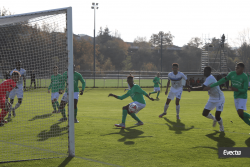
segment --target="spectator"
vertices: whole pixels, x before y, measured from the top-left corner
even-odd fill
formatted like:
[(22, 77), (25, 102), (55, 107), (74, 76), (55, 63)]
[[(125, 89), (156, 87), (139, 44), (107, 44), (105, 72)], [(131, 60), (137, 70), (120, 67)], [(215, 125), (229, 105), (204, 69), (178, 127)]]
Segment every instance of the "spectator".
[(200, 82), (199, 77), (196, 81), (196, 85), (199, 86), (200, 86)]
[(36, 89), (36, 83), (34, 70), (32, 70), (31, 73), (31, 82), (30, 89), (32, 87), (32, 83), (34, 83), (34, 89)]

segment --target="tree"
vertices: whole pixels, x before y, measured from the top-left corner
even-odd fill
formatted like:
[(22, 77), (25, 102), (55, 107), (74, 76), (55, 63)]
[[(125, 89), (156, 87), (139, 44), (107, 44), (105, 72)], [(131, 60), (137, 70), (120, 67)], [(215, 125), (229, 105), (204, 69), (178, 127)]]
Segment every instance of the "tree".
[(190, 46), (197, 47), (195, 48), (200, 48), (203, 44), (203, 43), (200, 38), (196, 37), (195, 37), (191, 38), (191, 39), (188, 43), (187, 45)]
[(110, 32), (108, 27), (105, 28), (103, 32), (102, 27), (100, 27), (100, 29), (98, 33), (98, 35), (96, 39), (97, 40), (97, 44), (103, 45), (104, 44), (113, 38), (112, 37), (110, 34), (112, 32)]
[(150, 41), (149, 41), (152, 45), (152, 46), (156, 47), (160, 47), (161, 46), (161, 42), (162, 40), (162, 44), (164, 48), (168, 48), (166, 47), (173, 45), (173, 40), (174, 36), (172, 35), (170, 31), (167, 33), (163, 33), (165, 32), (161, 31), (157, 34), (152, 34), (150, 38)]

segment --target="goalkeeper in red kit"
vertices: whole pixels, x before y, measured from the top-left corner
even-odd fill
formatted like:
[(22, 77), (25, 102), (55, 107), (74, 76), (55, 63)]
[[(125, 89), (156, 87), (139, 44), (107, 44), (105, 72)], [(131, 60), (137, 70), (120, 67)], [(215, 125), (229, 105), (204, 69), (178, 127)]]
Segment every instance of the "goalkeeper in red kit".
[(4, 120), (4, 117), (7, 115), (11, 108), (11, 104), (8, 101), (9, 92), (15, 88), (16, 87), (16, 83), (18, 82), (20, 77), (20, 73), (17, 71), (13, 71), (12, 76), (11, 74), (11, 79), (8, 79), (1, 83), (0, 86), (0, 107), (2, 110), (0, 114), (0, 126), (3, 126), (5, 122), (6, 123), (8, 122)]

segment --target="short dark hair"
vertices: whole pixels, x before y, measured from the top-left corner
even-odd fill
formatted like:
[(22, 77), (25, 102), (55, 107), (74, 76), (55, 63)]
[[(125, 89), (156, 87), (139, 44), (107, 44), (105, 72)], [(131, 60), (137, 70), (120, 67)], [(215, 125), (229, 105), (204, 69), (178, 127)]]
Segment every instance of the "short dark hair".
[(19, 76), (20, 77), (21, 76), (19, 72), (17, 71), (13, 71), (12, 74), (12, 76)]
[(205, 71), (205, 69), (209, 71), (210, 73), (212, 70), (212, 68), (208, 66), (207, 65), (204, 69)]
[(127, 79), (133, 79), (135, 77), (133, 76), (132, 76), (131, 72), (129, 76), (127, 76)]
[(180, 65), (177, 63), (173, 63), (172, 66), (173, 68), (174, 66), (178, 67)]
[(54, 66), (54, 69), (58, 69), (58, 67), (56, 66)]
[(236, 65), (241, 67), (244, 68), (245, 66), (243, 62), (242, 62), (240, 62)]

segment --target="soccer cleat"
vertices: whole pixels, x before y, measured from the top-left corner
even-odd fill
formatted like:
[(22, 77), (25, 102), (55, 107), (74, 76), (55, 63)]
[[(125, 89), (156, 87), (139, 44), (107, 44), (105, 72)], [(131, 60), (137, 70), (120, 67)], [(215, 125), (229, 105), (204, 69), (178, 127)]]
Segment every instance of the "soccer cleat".
[(222, 126), (224, 125), (220, 126), (220, 132), (224, 132), (224, 126)]
[(179, 115), (176, 116), (177, 120), (181, 120), (180, 119)]
[(57, 113), (57, 111), (55, 110), (51, 113)]
[(57, 113), (61, 113), (59, 109), (58, 111), (55, 112)]
[(160, 98), (156, 97), (156, 100), (160, 100)]
[(75, 123), (79, 123), (79, 122), (75, 117), (74, 122)]
[(120, 123), (122, 124), (115, 124), (116, 128), (117, 127), (125, 128), (125, 123)]
[(4, 126), (4, 123), (0, 122), (0, 127)]
[(165, 115), (167, 114), (165, 113), (161, 113), (163, 114), (159, 115), (160, 118), (164, 116)]
[(8, 119), (11, 119), (11, 112), (9, 112), (8, 115)]
[(144, 123), (140, 121), (141, 122), (139, 122), (134, 125), (141, 126), (139, 125), (144, 125)]
[(217, 122), (215, 119), (213, 122), (213, 127), (215, 127)]
[(15, 109), (13, 107), (12, 114), (14, 118), (16, 116)]
[(67, 119), (68, 118), (64, 117), (59, 120), (57, 121), (64, 122), (62, 121), (67, 121)]

